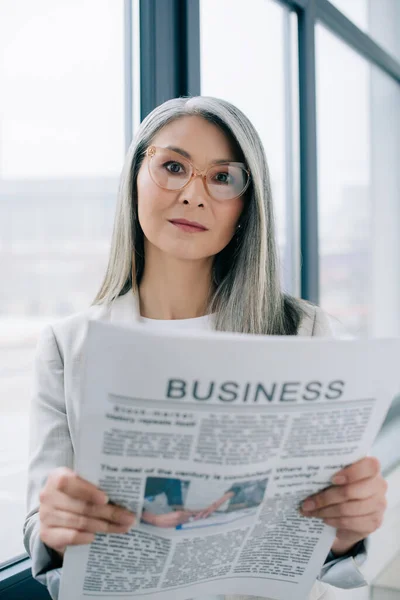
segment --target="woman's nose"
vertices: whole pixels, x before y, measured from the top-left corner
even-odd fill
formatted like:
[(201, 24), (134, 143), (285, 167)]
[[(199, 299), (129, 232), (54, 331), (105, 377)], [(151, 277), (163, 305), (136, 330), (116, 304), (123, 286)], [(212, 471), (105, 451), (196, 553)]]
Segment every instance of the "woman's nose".
[(182, 192), (182, 200), (184, 204), (196, 205), (199, 207), (204, 207), (207, 201), (207, 196), (208, 196), (203, 177), (199, 174), (195, 174), (192, 178), (190, 182), (187, 186)]

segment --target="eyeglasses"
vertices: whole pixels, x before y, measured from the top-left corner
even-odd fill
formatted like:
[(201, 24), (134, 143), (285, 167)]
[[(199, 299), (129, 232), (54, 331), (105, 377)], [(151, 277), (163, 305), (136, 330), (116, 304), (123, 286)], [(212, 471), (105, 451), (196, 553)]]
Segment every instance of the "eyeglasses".
[(154, 146), (150, 146), (147, 150), (149, 172), (152, 179), (159, 187), (168, 190), (183, 190), (194, 177), (201, 176), (206, 190), (210, 196), (216, 200), (232, 200), (242, 195), (248, 187), (250, 180), (250, 173), (243, 162), (226, 162), (212, 165), (204, 171), (197, 170), (192, 163), (174, 150)]

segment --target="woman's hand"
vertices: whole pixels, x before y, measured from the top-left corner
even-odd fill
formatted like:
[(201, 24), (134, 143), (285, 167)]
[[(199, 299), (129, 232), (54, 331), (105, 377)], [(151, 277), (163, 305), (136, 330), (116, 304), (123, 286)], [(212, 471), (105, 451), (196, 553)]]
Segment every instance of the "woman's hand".
[(49, 547), (55, 550), (62, 557), (67, 546), (71, 545), (90, 544), (95, 538), (95, 533), (126, 533), (135, 522), (135, 514), (117, 505), (106, 504), (107, 500), (106, 494), (94, 485), (78, 476), (75, 472), (66, 467), (59, 467), (50, 473), (46, 483), (39, 495), (40, 501), (39, 515), (40, 521), (40, 539)]
[(337, 473), (332, 479), (334, 485), (319, 493), (306, 499), (302, 504), (301, 511), (304, 516), (320, 518), (327, 524), (337, 528), (336, 537), (331, 550), (336, 554), (345, 554), (356, 544), (381, 526), (387, 504), (385, 496), (387, 489), (387, 483), (381, 475), (379, 461), (373, 457), (366, 457)]

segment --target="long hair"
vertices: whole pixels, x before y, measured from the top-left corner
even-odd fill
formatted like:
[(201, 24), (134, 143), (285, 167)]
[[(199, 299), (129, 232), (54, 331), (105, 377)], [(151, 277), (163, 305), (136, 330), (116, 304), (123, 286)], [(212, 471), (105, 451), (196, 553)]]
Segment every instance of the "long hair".
[(215, 329), (222, 331), (277, 335), (295, 335), (303, 314), (303, 302), (283, 293), (280, 282), (272, 198), (269, 171), (262, 143), (256, 130), (247, 117), (237, 108), (227, 101), (212, 97), (198, 96), (171, 99), (156, 108), (143, 120), (127, 153), (120, 180), (117, 205), (108, 264), (102, 285), (92, 304), (111, 304), (115, 299), (131, 290), (136, 293), (144, 270), (144, 236), (138, 218), (137, 175), (148, 147), (157, 133), (168, 123), (185, 116), (199, 116), (221, 128), (238, 150), (251, 173), (251, 182), (245, 196), (244, 208), (240, 217), (240, 234), (236, 234), (229, 244), (213, 258), (213, 280), (214, 288), (209, 301), (209, 312), (215, 313)]

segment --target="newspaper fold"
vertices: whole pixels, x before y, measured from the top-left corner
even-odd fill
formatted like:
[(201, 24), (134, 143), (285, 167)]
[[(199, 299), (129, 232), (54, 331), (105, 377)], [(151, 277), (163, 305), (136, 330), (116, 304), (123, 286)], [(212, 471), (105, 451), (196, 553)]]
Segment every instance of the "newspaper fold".
[(302, 517), (297, 509), (304, 498), (330, 485), (330, 477), (341, 468), (367, 455), (394, 396), (400, 391), (399, 369), (400, 339), (351, 340), (258, 336), (213, 332), (153, 332), (140, 325), (130, 328), (90, 321), (87, 337), (79, 437), (74, 468), (78, 474), (104, 490), (112, 501), (137, 513), (137, 524), (124, 534), (97, 534), (93, 544), (67, 547), (61, 579), (60, 600), (135, 598), (158, 600), (183, 600), (214, 594), (251, 595), (279, 600), (307, 597), (334, 540), (335, 530), (318, 519)]

